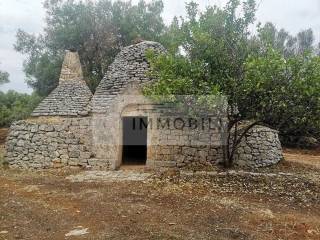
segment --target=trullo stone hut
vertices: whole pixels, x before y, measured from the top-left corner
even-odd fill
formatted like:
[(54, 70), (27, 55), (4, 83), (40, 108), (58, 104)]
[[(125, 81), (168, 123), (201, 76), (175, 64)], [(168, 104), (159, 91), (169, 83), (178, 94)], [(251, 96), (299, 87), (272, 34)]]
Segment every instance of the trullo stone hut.
[[(58, 168), (63, 167), (80, 167), (92, 169), (117, 169), (125, 164), (136, 164), (145, 165), (154, 169), (165, 167), (184, 168), (207, 168), (216, 164), (222, 159), (221, 140), (221, 134), (218, 129), (213, 128), (208, 131), (199, 133), (199, 129), (194, 127), (195, 123), (188, 122), (171, 114), (166, 113), (166, 109), (152, 102), (141, 95), (141, 86), (153, 80), (148, 76), (149, 64), (146, 58), (146, 50), (151, 49), (158, 53), (166, 51), (159, 43), (148, 41), (126, 47), (117, 55), (97, 89), (94, 96), (85, 83), (78, 54), (72, 51), (67, 51), (62, 67), (61, 74), (58, 87), (36, 108), (29, 119), (12, 123), (6, 145), (6, 157), (11, 168), (30, 169)], [(283, 158), (277, 131), (264, 127), (255, 127), (245, 139), (238, 150), (235, 161), (238, 165), (255, 167), (268, 166), (278, 162)], [(208, 126), (207, 122), (201, 126)]]

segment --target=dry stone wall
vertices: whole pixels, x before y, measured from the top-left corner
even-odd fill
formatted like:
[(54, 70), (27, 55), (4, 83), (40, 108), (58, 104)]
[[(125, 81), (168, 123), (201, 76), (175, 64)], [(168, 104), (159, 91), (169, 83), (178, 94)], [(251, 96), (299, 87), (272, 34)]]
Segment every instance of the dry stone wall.
[(162, 146), (153, 147), (149, 150), (148, 154), (151, 158), (148, 163), (148, 165), (154, 168), (160, 168), (158, 167), (169, 168), (173, 168), (190, 169), (194, 170), (203, 169), (209, 170), (219, 162), (222, 158), (222, 147), (217, 147), (205, 145), (201, 146), (179, 145), (164, 145)]
[[(92, 120), (89, 116), (88, 118), (69, 118), (45, 120), (32, 120), (18, 121), (12, 125), (6, 143), (6, 157), (9, 164), (12, 168), (27, 169), (37, 169), (71, 167), (78, 167), (103, 170), (114, 169), (113, 160), (110, 156), (114, 158), (117, 154), (112, 154), (105, 149), (100, 152), (101, 156), (97, 155), (96, 146), (93, 146), (92, 125)], [(201, 169), (209, 169), (213, 166), (222, 161), (222, 149), (219, 138), (219, 134), (213, 132), (210, 138), (205, 139), (212, 144), (200, 145), (201, 144), (191, 145), (197, 139), (192, 131), (181, 131), (180, 133), (175, 129), (160, 130), (150, 129), (150, 135), (148, 140), (147, 165), (153, 169), (162, 168)], [(281, 146), (277, 132), (269, 128), (258, 126), (251, 130), (244, 139), (237, 150), (235, 157), (235, 164), (241, 167), (252, 167), (254, 168), (265, 167), (276, 164), (283, 159)], [(114, 146), (116, 152), (119, 150), (119, 146)], [(218, 141), (214, 144), (214, 138)]]
[(73, 167), (96, 168), (94, 169), (108, 168), (108, 163), (104, 162), (102, 167), (98, 160), (94, 159), (94, 154), (92, 151), (91, 118), (74, 118), (35, 120), (28, 120), (15, 122), (10, 129), (6, 144), (6, 155), (8, 163), (12, 168), (29, 169), (59, 168), (69, 166)]
[[(156, 168), (159, 167), (171, 167), (187, 169), (207, 169), (220, 163), (223, 162), (223, 153), (221, 133), (211, 130), (209, 135), (207, 134), (202, 134), (203, 146), (199, 140), (199, 135), (193, 131), (187, 131), (167, 130), (162, 130), (154, 133), (152, 133), (156, 136), (157, 140), (152, 140), (158, 144), (156, 145), (151, 145), (148, 151), (148, 156), (149, 160), (148, 164)], [(239, 167), (259, 168), (274, 165), (281, 161), (283, 157), (281, 144), (278, 136), (278, 132), (269, 128), (261, 126), (257, 126), (252, 129), (249, 132), (241, 142), (235, 155), (235, 164)]]
[[(222, 144), (221, 133), (217, 128), (209, 129), (208, 123), (204, 124), (206, 127), (202, 129), (201, 127), (194, 128), (188, 124), (189, 120), (188, 118), (181, 118), (179, 114), (178, 116), (164, 117), (160, 118), (161, 124), (153, 124), (153, 129), (150, 130), (150, 146), (148, 150), (148, 165), (155, 168), (162, 167), (171, 167), (187, 169), (209, 169), (222, 159)], [(163, 123), (167, 121), (167, 125)], [(180, 126), (176, 123), (180, 122)]]
[(250, 130), (241, 143), (236, 153), (234, 163), (241, 167), (252, 167), (254, 168), (265, 167), (277, 164), (283, 159), (282, 148), (279, 138), (278, 131), (262, 126), (257, 126)]

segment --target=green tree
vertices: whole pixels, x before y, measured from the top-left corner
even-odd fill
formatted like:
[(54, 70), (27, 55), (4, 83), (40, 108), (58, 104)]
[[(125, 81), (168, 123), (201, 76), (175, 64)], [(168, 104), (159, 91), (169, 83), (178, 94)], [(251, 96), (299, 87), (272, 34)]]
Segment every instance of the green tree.
[[(179, 47), (173, 47), (177, 51), (164, 55), (156, 56), (152, 54), (148, 56), (151, 63), (151, 74), (158, 80), (145, 88), (145, 94), (152, 97), (161, 95), (168, 99), (175, 95), (199, 95), (214, 94), (227, 96), (229, 108), (228, 115), (229, 120), (225, 135), (224, 157), (226, 166), (232, 166), (233, 157), (239, 143), (246, 133), (257, 124), (265, 124), (279, 130), (283, 138), (294, 135), (305, 136), (319, 136), (320, 97), (319, 80), (320, 69), (319, 58), (310, 52), (311, 40), (309, 32), (303, 45), (301, 41), (296, 41), (284, 30), (277, 31), (275, 27), (270, 24), (260, 29), (257, 36), (250, 37), (248, 27), (254, 21), (255, 6), (253, 1), (247, 1), (242, 5), (236, 0), (231, 0), (223, 10), (217, 7), (209, 8), (203, 13), (195, 17), (196, 4), (189, 5), (189, 15), (187, 19), (183, 19), (180, 28), (182, 39), (180, 45), (175, 42), (175, 46), (182, 46), (185, 53), (179, 55)], [(239, 6), (243, 6), (243, 15), (239, 16), (236, 12)], [(303, 54), (297, 50), (299, 45), (304, 46)], [(244, 122), (250, 122), (243, 128), (239, 126)], [(293, 52), (288, 52), (288, 46), (293, 46)]]
[(320, 137), (320, 57), (308, 54), (286, 58), (275, 50), (269, 49), (266, 55), (258, 57), (252, 57), (248, 58), (245, 64), (246, 72), (245, 80), (239, 87), (239, 91), (242, 96), (239, 99), (239, 103), (240, 112), (243, 113), (245, 118), (250, 119), (258, 119), (274, 128), (279, 130), (284, 142), (288, 143), (292, 137), (309, 136)]
[(256, 48), (257, 55), (261, 54), (261, 52), (266, 52), (270, 47), (279, 51), (286, 57), (290, 57), (298, 55), (302, 55), (308, 52), (316, 53), (316, 48), (314, 45), (314, 35), (312, 29), (304, 30), (300, 32), (295, 36), (290, 35), (285, 29), (278, 30), (273, 23), (268, 22), (264, 25), (262, 27), (260, 23), (258, 26), (258, 35), (253, 38), (252, 40), (254, 44), (253, 44)]
[(312, 29), (309, 29), (302, 31), (298, 33), (297, 37), (298, 47), (298, 52), (299, 54), (303, 54), (306, 52), (313, 52), (314, 50), (314, 36), (313, 31)]
[(6, 72), (0, 71), (0, 85), (3, 84), (10, 82), (9, 81), (9, 74)]
[(11, 90), (6, 93), (0, 91), (0, 127), (7, 127), (14, 121), (23, 119), (29, 116), (33, 110), (38, 104), (41, 100), (42, 98), (35, 94), (30, 95), (26, 94), (22, 94)]
[[(199, 96), (199, 101), (203, 95), (218, 95), (223, 94), (228, 96), (228, 102), (230, 107), (228, 124), (225, 139), (228, 141), (224, 145), (224, 158), (226, 166), (232, 166), (233, 155), (243, 136), (243, 135), (231, 130), (237, 129), (241, 117), (234, 108), (238, 103), (239, 96), (237, 94), (238, 88), (244, 77), (244, 63), (250, 54), (249, 41), (249, 26), (254, 22), (255, 2), (251, 0), (246, 1), (242, 4), (237, 0), (230, 0), (224, 9), (216, 7), (211, 7), (202, 13), (198, 13), (198, 7), (196, 3), (191, 3), (187, 4), (187, 19), (182, 19), (180, 29), (181, 33), (180, 37), (181, 41), (180, 45), (175, 42), (173, 49), (177, 50), (167, 55), (155, 56), (150, 53), (149, 57), (152, 69), (151, 74), (159, 80), (144, 89), (144, 93), (150, 97), (163, 96), (167, 99), (174, 95), (190, 95)], [(237, 11), (241, 6), (243, 15), (238, 16)], [(173, 27), (176, 32), (179, 25), (175, 21)], [(179, 55), (179, 47), (183, 49), (184, 53)], [(247, 128), (249, 129), (255, 125), (251, 125)]]
[(177, 17), (174, 17), (174, 18), (171, 23), (166, 29), (162, 36), (160, 37), (160, 41), (169, 52), (175, 54), (173, 53), (178, 53), (182, 44), (184, 35), (181, 29), (181, 27), (179, 21)]
[(105, 0), (93, 1), (51, 0), (46, 0), (44, 6), (47, 12), (46, 17), (46, 26), (43, 34), (36, 36), (27, 33), (22, 30), (18, 30), (15, 48), (17, 51), (27, 55), (27, 60), (24, 65), (28, 85), (32, 87), (38, 94), (45, 96), (55, 88), (58, 83), (59, 73), (60, 68), (65, 49), (74, 48), (78, 50), (83, 67), (85, 77), (90, 88), (94, 91), (99, 82), (103, 77), (107, 68), (121, 48), (133, 43), (139, 39), (159, 41), (161, 35), (165, 27), (161, 15), (163, 8), (163, 4), (161, 0), (155, 0), (148, 3), (142, 0), (137, 5), (133, 5), (129, 2)]

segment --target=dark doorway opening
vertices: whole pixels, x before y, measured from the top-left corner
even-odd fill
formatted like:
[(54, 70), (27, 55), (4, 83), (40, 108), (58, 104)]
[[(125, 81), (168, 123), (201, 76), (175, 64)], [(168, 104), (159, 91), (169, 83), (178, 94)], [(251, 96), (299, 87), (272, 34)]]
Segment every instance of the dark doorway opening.
[(123, 146), (122, 163), (128, 165), (142, 165), (146, 164), (147, 156), (147, 117), (124, 117), (122, 121), (123, 121)]

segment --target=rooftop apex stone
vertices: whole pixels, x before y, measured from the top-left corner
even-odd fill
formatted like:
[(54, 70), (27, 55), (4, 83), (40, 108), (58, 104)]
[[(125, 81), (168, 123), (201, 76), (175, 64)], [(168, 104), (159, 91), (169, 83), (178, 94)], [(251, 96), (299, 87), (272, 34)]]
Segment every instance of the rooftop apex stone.
[(66, 54), (64, 59), (62, 67), (59, 81), (60, 83), (64, 81), (73, 80), (82, 80), (83, 78), (83, 74), (80, 61), (79, 55), (77, 52), (69, 50), (66, 50)]

